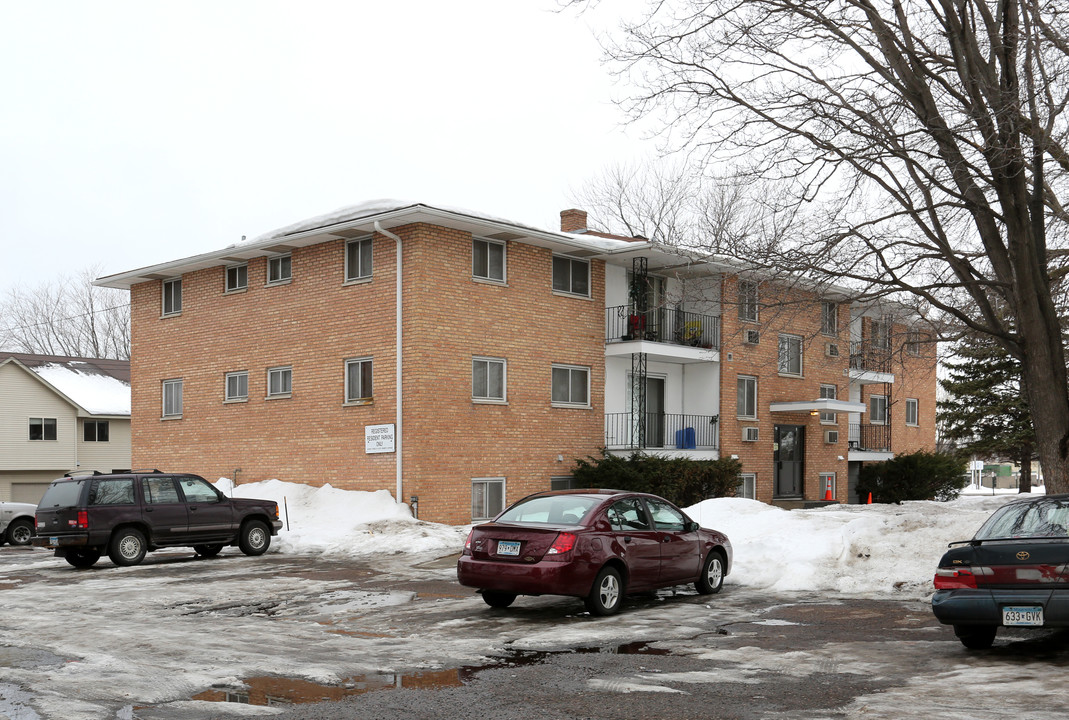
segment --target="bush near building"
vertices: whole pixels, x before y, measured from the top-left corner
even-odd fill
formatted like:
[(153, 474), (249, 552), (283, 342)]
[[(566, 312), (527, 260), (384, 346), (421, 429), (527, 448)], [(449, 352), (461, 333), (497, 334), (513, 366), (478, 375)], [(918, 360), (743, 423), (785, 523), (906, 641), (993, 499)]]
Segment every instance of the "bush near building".
[(604, 453), (601, 458), (578, 459), (573, 474), (577, 487), (606, 488), (649, 493), (661, 496), (683, 508), (709, 498), (733, 496), (736, 492), (741, 464), (736, 460), (725, 458), (714, 460), (698, 460), (683, 458), (668, 458), (636, 452), (625, 458)]
[(952, 455), (921, 451), (877, 463), (867, 463), (862, 466), (857, 489), (860, 497), (866, 498), (871, 491), (873, 502), (888, 503), (899, 503), (912, 500), (934, 500), (945, 501), (955, 499), (968, 482), (966, 472), (967, 460)]

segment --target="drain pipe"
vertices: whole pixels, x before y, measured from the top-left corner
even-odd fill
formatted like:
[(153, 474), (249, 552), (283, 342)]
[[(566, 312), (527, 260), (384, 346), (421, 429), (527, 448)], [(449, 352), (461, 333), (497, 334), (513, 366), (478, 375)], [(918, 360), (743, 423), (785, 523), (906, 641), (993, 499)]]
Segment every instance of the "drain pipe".
[(395, 443), (396, 491), (396, 502), (400, 504), (403, 500), (402, 471), (403, 467), (402, 454), (402, 419), (403, 399), (402, 376), (402, 238), (386, 229), (376, 219), (374, 226), (376, 232), (393, 240), (396, 245), (396, 327), (395, 331), (396, 343), (396, 378), (395, 382), (396, 402)]

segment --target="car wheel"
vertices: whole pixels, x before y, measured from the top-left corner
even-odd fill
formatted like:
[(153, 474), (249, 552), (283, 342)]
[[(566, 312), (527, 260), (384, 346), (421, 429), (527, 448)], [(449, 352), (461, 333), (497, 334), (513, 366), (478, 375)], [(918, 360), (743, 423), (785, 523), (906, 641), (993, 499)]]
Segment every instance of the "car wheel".
[(517, 596), (516, 594), (492, 591), (483, 591), (482, 596), (485, 603), (491, 607), (496, 608), (507, 608), (513, 603)]
[(239, 540), (239, 547), (244, 554), (251, 556), (255, 556), (263, 554), (269, 548), (270, 544), (271, 536), (266, 525), (262, 522), (257, 520), (247, 521), (242, 527)]
[(69, 550), (65, 556), (65, 560), (75, 568), (84, 569), (92, 567), (99, 559), (101, 555), (100, 551), (95, 549), (89, 549), (87, 550)]
[(144, 536), (139, 530), (132, 528), (124, 528), (114, 533), (108, 550), (108, 554), (113, 563), (119, 566), (131, 566), (139, 564), (144, 558), (147, 550)]
[(6, 536), (8, 542), (14, 546), (20, 546), (29, 545), (34, 534), (34, 526), (32, 522), (26, 519), (22, 518), (13, 521), (8, 525)]
[(623, 600), (623, 586), (621, 576), (618, 570), (608, 565), (599, 572), (594, 582), (590, 593), (585, 600), (586, 608), (592, 615), (603, 616), (611, 615), (619, 611)]
[(955, 634), (963, 645), (968, 649), (979, 650), (989, 649), (992, 645), (996, 636), (997, 630), (997, 626), (989, 625), (956, 625), (954, 628)]
[(717, 550), (711, 550), (706, 559), (701, 574), (695, 584), (697, 592), (704, 595), (719, 593), (723, 585), (725, 564), (723, 555)]
[(210, 558), (214, 557), (220, 553), (224, 546), (221, 544), (202, 544), (193, 546), (194, 551), (199, 555), (205, 558)]

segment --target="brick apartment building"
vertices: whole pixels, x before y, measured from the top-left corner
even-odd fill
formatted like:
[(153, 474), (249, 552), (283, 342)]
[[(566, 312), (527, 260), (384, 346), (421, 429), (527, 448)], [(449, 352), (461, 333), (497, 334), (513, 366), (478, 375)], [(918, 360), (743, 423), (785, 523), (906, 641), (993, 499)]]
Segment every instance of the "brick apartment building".
[[(322, 216), (213, 252), (102, 278), (97, 284), (131, 291), (133, 465), (182, 469), (244, 482), (271, 478), (357, 490), (388, 489), (428, 520), (460, 524), (492, 516), (505, 504), (533, 491), (568, 485), (575, 457), (638, 450), (699, 457), (737, 455), (744, 465), (741, 492), (766, 502), (821, 499), (827, 486), (843, 502), (860, 462), (918, 448), (934, 448), (935, 352), (912, 337), (901, 319), (813, 295), (805, 312), (772, 313), (759, 278), (654, 244), (588, 231), (582, 211), (563, 211), (561, 232), (541, 230), (472, 212), (381, 200)], [(909, 351), (894, 352), (897, 337), (910, 337)]]

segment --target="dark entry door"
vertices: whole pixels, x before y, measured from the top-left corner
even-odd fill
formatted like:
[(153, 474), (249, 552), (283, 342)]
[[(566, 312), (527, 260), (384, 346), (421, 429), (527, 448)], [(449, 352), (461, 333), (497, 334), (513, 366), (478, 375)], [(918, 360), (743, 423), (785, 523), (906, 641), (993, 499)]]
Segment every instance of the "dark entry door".
[(656, 448), (665, 447), (664, 421), (665, 409), (665, 379), (647, 377), (646, 384), (646, 401), (645, 432), (646, 446)]
[(774, 433), (775, 495), (781, 497), (801, 497), (804, 459), (804, 426), (790, 425), (775, 425)]

